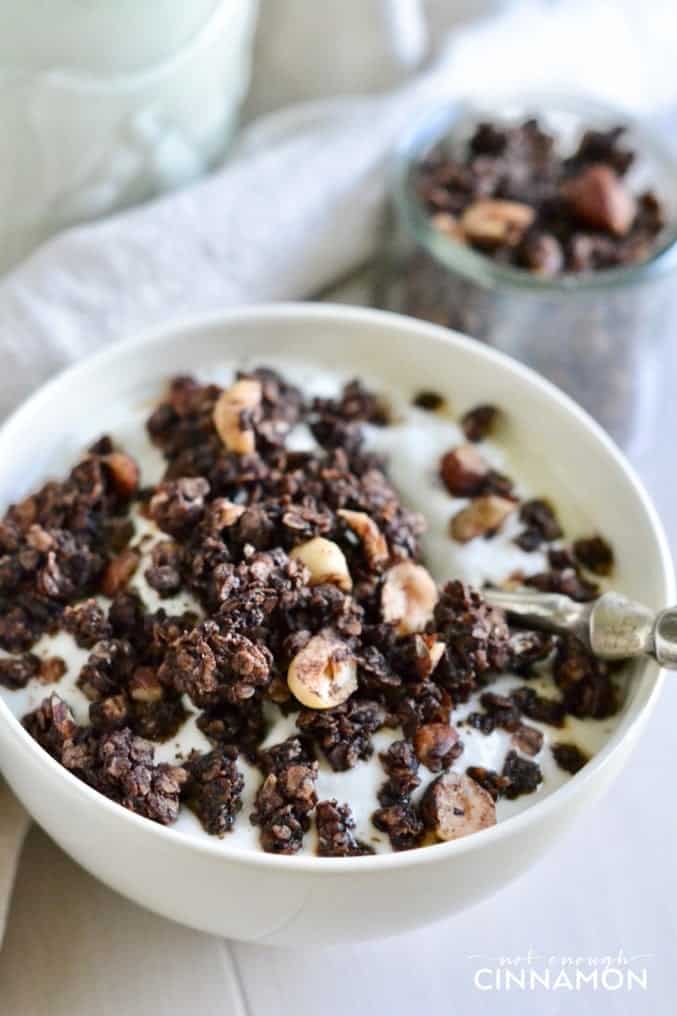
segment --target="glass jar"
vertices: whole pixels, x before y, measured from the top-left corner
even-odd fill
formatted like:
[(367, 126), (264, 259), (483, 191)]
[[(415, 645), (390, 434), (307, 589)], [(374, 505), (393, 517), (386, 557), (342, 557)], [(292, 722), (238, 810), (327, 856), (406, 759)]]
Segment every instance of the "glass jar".
[[(404, 139), (395, 153), (380, 265), (375, 286), (375, 304), (439, 323), (485, 341), (531, 366), (568, 392), (609, 431), (622, 447), (636, 451), (651, 437), (661, 400), (662, 362), (671, 333), (673, 308), (677, 302), (677, 164), (655, 137), (618, 111), (589, 101), (536, 101), (523, 97), (506, 103), (500, 111), (455, 103), (435, 111)], [(513, 126), (533, 116), (554, 136), (562, 153), (571, 154), (585, 129), (607, 130), (619, 124), (627, 125), (627, 145), (636, 151), (636, 160), (626, 178), (634, 191), (653, 189), (663, 204), (667, 222), (648, 261), (630, 266), (549, 278), (499, 263), (435, 229), (414, 184), (420, 162), (439, 142), (460, 158), (475, 127), (481, 120)]]

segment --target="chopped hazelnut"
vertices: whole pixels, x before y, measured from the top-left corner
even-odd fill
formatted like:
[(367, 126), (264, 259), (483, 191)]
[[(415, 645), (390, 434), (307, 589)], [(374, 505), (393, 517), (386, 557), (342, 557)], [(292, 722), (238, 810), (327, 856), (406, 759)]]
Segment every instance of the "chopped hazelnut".
[(496, 824), (496, 813), (495, 802), (487, 791), (470, 777), (453, 772), (449, 772), (440, 776), (429, 785), (424, 795), (421, 805), (421, 815), (426, 826), (439, 840), (446, 841), (453, 840)]
[(248, 417), (260, 407), (262, 396), (262, 383), (255, 379), (244, 378), (237, 381), (228, 389), (224, 390), (214, 406), (213, 415), (214, 426), (227, 449), (240, 455), (251, 454), (255, 451), (255, 433)]
[(637, 209), (636, 200), (617, 173), (611, 167), (601, 164), (593, 164), (586, 168), (577, 176), (569, 180), (563, 187), (563, 192), (576, 216), (591, 227), (606, 230), (618, 236), (626, 236), (634, 221)]
[(410, 561), (404, 561), (394, 566), (387, 572), (382, 591), (382, 613), (385, 621), (397, 625), (397, 634), (406, 635), (422, 631), (432, 617), (434, 608), (438, 598), (436, 585), (427, 570), (422, 566)]
[(416, 671), (420, 679), (424, 680), (430, 676), (440, 662), (446, 648), (444, 643), (436, 640), (435, 635), (416, 633), (409, 646), (413, 652), (413, 660)]
[(366, 513), (344, 509), (340, 509), (337, 513), (356, 534), (362, 542), (367, 559), (372, 567), (376, 568), (388, 562), (389, 554), (387, 543), (377, 525)]
[(431, 662), (430, 673), (433, 672), (441, 660), (445, 650), (445, 642), (437, 641), (432, 644), (429, 651), (430, 661)]
[(301, 704), (312, 709), (328, 709), (341, 704), (347, 700), (357, 688), (357, 670), (356, 663), (348, 646), (329, 631), (313, 636), (306, 645), (292, 660), (288, 670), (287, 678), (290, 691)]
[(464, 444), (446, 453), (441, 459), (439, 469), (441, 478), (450, 494), (459, 497), (472, 496), (479, 493), (489, 470), (484, 459), (472, 444)]
[(140, 557), (138, 551), (128, 547), (118, 555), (109, 561), (101, 579), (100, 588), (103, 595), (113, 598), (125, 587), (138, 568)]
[(53, 536), (49, 533), (40, 525), (34, 524), (29, 527), (26, 536), (26, 541), (29, 546), (45, 554), (54, 548), (55, 542)]
[(226, 498), (216, 498), (209, 506), (207, 516), (209, 527), (214, 531), (232, 527), (239, 520), (246, 510), (246, 506), (237, 504)]
[(465, 240), (464, 232), (457, 218), (448, 212), (439, 212), (431, 217), (431, 223), (436, 230), (459, 243), (463, 243)]
[(462, 746), (456, 729), (448, 724), (440, 723), (430, 723), (423, 725), (416, 730), (413, 740), (416, 755), (420, 762), (433, 772), (438, 772), (449, 767), (462, 751)]
[(516, 507), (515, 502), (496, 495), (487, 495), (476, 499), (460, 511), (452, 518), (450, 528), (452, 537), (458, 542), (465, 543), (477, 537), (491, 533), (498, 529), (507, 517)]
[(128, 498), (132, 496), (138, 488), (140, 473), (137, 463), (129, 456), (121, 452), (114, 451), (101, 457), (101, 463), (108, 472), (115, 490), (121, 497)]
[(129, 694), (132, 699), (139, 702), (150, 703), (155, 703), (159, 701), (163, 698), (164, 692), (163, 688), (154, 669), (150, 667), (138, 667), (134, 672), (129, 682)]
[(326, 583), (335, 585), (346, 592), (352, 590), (352, 581), (346, 559), (340, 547), (335, 543), (322, 537), (316, 537), (294, 548), (290, 553), (290, 557), (304, 565), (310, 573), (310, 585), (317, 585)]
[(479, 246), (489, 247), (506, 245), (515, 247), (535, 219), (535, 210), (527, 205), (517, 202), (487, 198), (476, 201), (467, 208), (461, 217), (460, 226), (467, 239)]

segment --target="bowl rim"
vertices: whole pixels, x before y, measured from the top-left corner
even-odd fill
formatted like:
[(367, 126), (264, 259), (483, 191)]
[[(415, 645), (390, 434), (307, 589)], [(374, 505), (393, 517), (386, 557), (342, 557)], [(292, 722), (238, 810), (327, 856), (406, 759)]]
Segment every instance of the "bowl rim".
[[(161, 345), (185, 333), (220, 327), (234, 330), (238, 324), (255, 320), (263, 322), (298, 321), (335, 322), (342, 319), (349, 323), (408, 330), (415, 337), (460, 349), (483, 362), (489, 370), (497, 366), (503, 374), (516, 376), (554, 401), (590, 433), (632, 489), (642, 507), (657, 544), (659, 574), (667, 603), (676, 600), (676, 584), (671, 554), (664, 529), (647, 491), (633, 468), (606, 432), (571, 398), (534, 371), (506, 355), (456, 331), (391, 312), (331, 303), (283, 303), (251, 304), (179, 318), (117, 342), (63, 370), (20, 404), (0, 427), (0, 454), (15, 430), (21, 430), (24, 418), (40, 410), (41, 405), (63, 384), (84, 381), (89, 373), (105, 371), (108, 365), (150, 345)], [(316, 874), (349, 875), (440, 862), (510, 837), (570, 803), (603, 770), (609, 766), (627, 738), (647, 720), (656, 703), (665, 675), (655, 662), (648, 661), (640, 677), (644, 691), (598, 753), (582, 769), (554, 791), (521, 812), (493, 826), (457, 840), (402, 852), (385, 853), (349, 858), (325, 858), (312, 855), (277, 855), (223, 844), (150, 821), (114, 803), (66, 770), (33, 740), (0, 697), (0, 722), (21, 752), (31, 754), (42, 771), (65, 781), (71, 792), (117, 820), (169, 848), (191, 850), (220, 859), (224, 864), (237, 862), (252, 867)]]

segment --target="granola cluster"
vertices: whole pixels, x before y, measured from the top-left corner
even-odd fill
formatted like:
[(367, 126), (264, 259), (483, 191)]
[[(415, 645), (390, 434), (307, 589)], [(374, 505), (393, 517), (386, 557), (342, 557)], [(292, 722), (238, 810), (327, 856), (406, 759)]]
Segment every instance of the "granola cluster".
[(187, 778), (184, 768), (155, 762), (153, 745), (132, 733), (128, 727), (95, 735), (91, 729), (77, 725), (69, 706), (53, 692), (35, 711), (23, 718), (26, 729), (64, 767), (107, 797), (132, 811), (165, 825), (171, 824), (178, 817), (181, 789)]
[(274, 853), (293, 854), (301, 848), (304, 834), (310, 826), (310, 815), (317, 803), (316, 787), (318, 764), (307, 744), (298, 737), (291, 737), (284, 742), (259, 753), (259, 763), (266, 776), (256, 795), (255, 810), (251, 816), (251, 821), (261, 827), (261, 843), (265, 851)]
[(315, 814), (318, 837), (318, 852), (319, 856), (336, 857), (362, 856), (374, 853), (373, 848), (356, 839), (354, 835), (355, 822), (350, 808), (347, 804), (339, 805), (336, 799), (323, 801), (318, 803)]
[(104, 439), (75, 467), (64, 481), (47, 483), (40, 491), (11, 507), (0, 524), (0, 648), (16, 654), (29, 649), (42, 634), (56, 629), (67, 605), (100, 589), (108, 571), (114, 566), (121, 542), (125, 540), (125, 516), (138, 482), (138, 471), (130, 458), (112, 451), (111, 443)]
[[(299, 851), (314, 819), (320, 855), (344, 857), (369, 853), (373, 848), (357, 839), (350, 803), (317, 799), (319, 763), (341, 773), (374, 756), (374, 734), (392, 729), (396, 738), (378, 757), (385, 773), (372, 823), (399, 850), (464, 834), (495, 822), (494, 800), (535, 791), (543, 777), (534, 758), (542, 750), (543, 734), (523, 719), (560, 726), (566, 715), (604, 717), (617, 708), (610, 672), (575, 641), (511, 630), (502, 614), (458, 580), (438, 589), (421, 561), (422, 517), (403, 507), (381, 460), (366, 449), (365, 425), (387, 426), (387, 407), (355, 380), (336, 399), (309, 399), (269, 368), (240, 374), (228, 389), (178, 377), (148, 421), (148, 433), (167, 461), (161, 483), (140, 490), (138, 469), (132, 459), (103, 437), (64, 481), (50, 483), (8, 511), (0, 527), (0, 647), (13, 654), (0, 660), (0, 683), (11, 690), (60, 677), (59, 660), (42, 660), (33, 651), (41, 635), (64, 629), (88, 655), (76, 683), (89, 701), (89, 724), (77, 724), (67, 704), (54, 692), (23, 719), (26, 729), (66, 769), (120, 805), (166, 825), (176, 820), (181, 802), (193, 811), (208, 833), (223, 837), (238, 820), (245, 783), (240, 757), (261, 772), (250, 820), (258, 829), (263, 850), (287, 855)], [(511, 480), (486, 466), (479, 444), (497, 422), (497, 409), (480, 405), (461, 421), (468, 443), (445, 454), (439, 473), (450, 494), (468, 498), (463, 539), (490, 538), (508, 512), (520, 512), (522, 550), (547, 549), (552, 569), (526, 581), (585, 599), (597, 590), (588, 573), (608, 574), (612, 552), (599, 536), (564, 548), (554, 510), (545, 501), (520, 502)], [(508, 668), (528, 680), (545, 660), (551, 660), (559, 697), (545, 700), (528, 683), (506, 698), (486, 690), (465, 723), (487, 735), (498, 727), (512, 735), (502, 774), (472, 768), (463, 777), (451, 771), (463, 750), (462, 727), (452, 725), (452, 710)], [(170, 765), (154, 761), (154, 745), (175, 736), (191, 709), (213, 749)], [(147, 556), (142, 577), (167, 605), (152, 611), (129, 583), (143, 562), (143, 540), (136, 540), (132, 508), (153, 521), (162, 534)], [(297, 733), (277, 745), (264, 747), (273, 715), (292, 716)], [(297, 424), (306, 427), (317, 442), (313, 451), (296, 451), (286, 440)], [(189, 593), (197, 609), (171, 613), (170, 597)], [(565, 745), (555, 757), (570, 770), (577, 762)]]
[(435, 228), (460, 243), (465, 243), (502, 264), (508, 264), (547, 277), (633, 264), (647, 260), (664, 225), (665, 212), (660, 201), (651, 189), (635, 195), (626, 179), (637, 154), (625, 142), (626, 129), (618, 126), (607, 131), (586, 130), (575, 152), (566, 158), (558, 149), (555, 136), (532, 118), (514, 127), (486, 122), (478, 124), (463, 153), (450, 152), (444, 144), (438, 145), (417, 168), (416, 188)]

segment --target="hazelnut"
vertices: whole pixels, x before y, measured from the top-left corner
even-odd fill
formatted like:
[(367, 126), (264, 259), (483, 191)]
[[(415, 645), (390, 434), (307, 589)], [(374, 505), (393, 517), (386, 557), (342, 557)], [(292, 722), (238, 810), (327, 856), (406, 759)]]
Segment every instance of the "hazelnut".
[(512, 246), (517, 245), (526, 231), (534, 221), (535, 215), (534, 209), (527, 205), (513, 201), (490, 199), (477, 200), (467, 208), (461, 217), (460, 225), (467, 239), (479, 246), (492, 247), (505, 245)]
[(310, 573), (310, 585), (316, 585), (326, 583), (336, 585), (345, 592), (349, 592), (352, 588), (352, 581), (344, 554), (340, 547), (335, 543), (322, 537), (316, 537), (294, 548), (288, 556), (304, 565)]
[(341, 509), (337, 513), (356, 534), (362, 542), (367, 559), (372, 568), (377, 568), (387, 563), (389, 556), (387, 543), (379, 528), (369, 515), (363, 512)]
[(422, 631), (432, 617), (437, 598), (437, 589), (433, 579), (424, 567), (408, 560), (394, 566), (387, 572), (383, 586), (381, 600), (383, 617), (386, 622), (396, 624), (397, 633), (402, 636)]
[(421, 802), (421, 816), (427, 828), (433, 832), (437, 839), (444, 841), (453, 840), (496, 824), (496, 810), (494, 802), (489, 792), (468, 776), (450, 772), (437, 777), (428, 787)]
[(465, 543), (477, 537), (491, 533), (497, 530), (510, 513), (516, 508), (515, 502), (496, 495), (487, 495), (476, 499), (460, 511), (452, 518), (450, 527), (451, 535), (458, 542)]
[(532, 757), (538, 754), (541, 750), (543, 745), (544, 737), (543, 733), (536, 728), (526, 724), (521, 723), (512, 734), (511, 740), (513, 745), (525, 754)]
[(164, 692), (158, 678), (155, 670), (151, 667), (138, 667), (134, 672), (129, 682), (129, 693), (131, 698), (136, 701), (146, 703), (155, 703), (159, 701), (163, 698)]
[(214, 425), (221, 439), (228, 450), (240, 455), (252, 454), (255, 450), (255, 433), (251, 423), (251, 417), (260, 406), (262, 398), (262, 386), (259, 380), (245, 378), (237, 381), (228, 389), (224, 390), (214, 406), (213, 415)]
[(434, 635), (417, 634), (412, 641), (412, 645), (414, 653), (414, 661), (417, 672), (421, 680), (425, 680), (435, 670), (441, 659), (445, 649), (445, 643), (436, 640)]
[(436, 230), (449, 238), (461, 243), (465, 241), (464, 233), (457, 218), (450, 213), (441, 211), (433, 215), (430, 220), (432, 225)]
[(513, 591), (521, 589), (525, 584), (526, 577), (523, 571), (517, 569), (512, 572), (503, 580), (497, 583), (497, 588), (506, 590), (507, 591)]
[(129, 456), (121, 452), (112, 452), (101, 457), (101, 463), (108, 473), (115, 492), (123, 498), (130, 498), (138, 488), (140, 473), (137, 463)]
[(226, 498), (217, 498), (209, 505), (207, 513), (207, 519), (209, 527), (215, 532), (231, 527), (239, 520), (246, 510), (246, 506), (237, 504)]
[(440, 476), (450, 494), (459, 497), (472, 496), (479, 493), (489, 470), (485, 461), (473, 444), (468, 443), (460, 446), (448, 452), (442, 457), (439, 468)]
[(129, 704), (124, 691), (117, 694), (109, 696), (94, 703), (90, 707), (90, 720), (93, 727), (102, 730), (109, 730), (118, 729), (129, 724)]
[(57, 682), (63, 677), (67, 669), (65, 661), (60, 657), (50, 657), (41, 659), (38, 676), (40, 681), (45, 684)]
[(314, 709), (329, 709), (346, 701), (357, 688), (357, 670), (356, 663), (347, 645), (330, 632), (323, 632), (311, 638), (303, 649), (294, 656), (288, 669), (287, 680), (290, 691), (303, 706)]
[(585, 169), (581, 173), (564, 184), (562, 190), (574, 213), (582, 221), (593, 228), (606, 230), (618, 236), (626, 236), (634, 221), (637, 209), (635, 198), (613, 169), (603, 164), (594, 164)]
[(415, 753), (420, 762), (432, 772), (438, 772), (443, 769), (447, 769), (461, 753), (462, 749), (458, 733), (454, 727), (444, 723), (429, 723), (423, 725), (416, 730), (413, 740)]
[(26, 543), (34, 549), (42, 553), (46, 553), (55, 548), (55, 539), (50, 533), (41, 526), (37, 524), (33, 524), (29, 528), (26, 535)]
[(431, 646), (429, 652), (431, 665), (430, 672), (431, 673), (435, 670), (443, 656), (446, 647), (444, 642), (438, 641)]
[(114, 598), (127, 584), (136, 571), (140, 561), (140, 556), (137, 550), (128, 548), (110, 560), (104, 572), (100, 582), (100, 591), (107, 597)]

